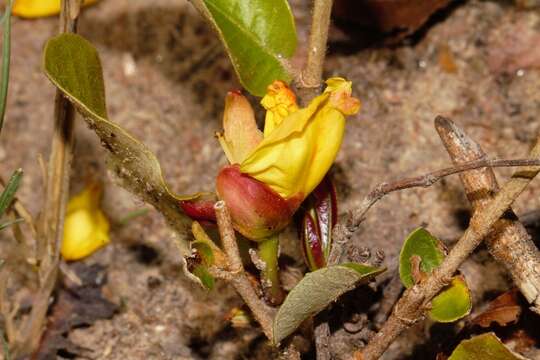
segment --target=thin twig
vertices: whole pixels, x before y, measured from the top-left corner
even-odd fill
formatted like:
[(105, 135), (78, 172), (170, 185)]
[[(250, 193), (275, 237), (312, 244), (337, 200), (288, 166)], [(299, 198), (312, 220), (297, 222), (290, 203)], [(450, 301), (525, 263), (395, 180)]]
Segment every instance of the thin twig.
[[(493, 225), (502, 216), (540, 170), (540, 166), (519, 169), (486, 206), (482, 211), (475, 212), (470, 221), (469, 227), (438, 268), (435, 269), (427, 279), (407, 290), (395, 306), (392, 314), (379, 332), (373, 338), (366, 347), (354, 354), (354, 359), (369, 360), (378, 359), (388, 347), (402, 332), (420, 319), (429, 307), (431, 299), (435, 296), (450, 282), (451, 278), (461, 264), (483, 240), (487, 236), (491, 233)], [(540, 137), (538, 137), (534, 147), (529, 154), (531, 158), (540, 158)]]
[(231, 282), (236, 291), (237, 291), (251, 311), (263, 330), (268, 339), (272, 340), (272, 326), (273, 318), (272, 309), (265, 304), (263, 300), (259, 298), (244, 270), (229, 212), (224, 201), (218, 201), (214, 206), (220, 235), (227, 258), (228, 256), (229, 267), (225, 272), (221, 271), (212, 272), (214, 276), (218, 277)]
[(219, 229), (219, 233), (222, 241), (224, 250), (228, 257), (229, 263), (229, 271), (234, 272), (238, 272), (243, 271), (243, 266), (232, 223), (229, 212), (224, 201), (219, 201), (215, 203), (214, 207), (216, 214), (217, 221)]
[[(47, 179), (47, 189), (44, 210), (44, 220), (43, 232), (38, 235), (37, 239), (38, 259), (40, 263), (39, 275), (40, 287), (35, 297), (31, 313), (21, 331), (22, 338), (18, 340), (15, 348), (18, 355), (27, 354), (38, 348), (44, 325), (51, 295), (56, 283), (60, 253), (66, 204), (68, 199), (70, 171), (72, 157), (74, 124), (75, 111), (70, 102), (57, 89), (55, 100), (54, 127)], [(81, 4), (81, 0), (62, 0), (59, 24), (59, 33), (75, 32)]]
[(415, 177), (411, 178), (402, 179), (392, 182), (383, 182), (376, 186), (361, 202), (359, 206), (352, 211), (346, 224), (337, 224), (333, 232), (334, 245), (328, 261), (339, 262), (341, 255), (343, 245), (358, 229), (366, 214), (375, 203), (385, 196), (396, 191), (417, 187), (428, 187), (448, 176), (476, 169), (488, 167), (521, 167), (536, 166), (540, 165), (540, 159), (479, 159), (481, 160), (468, 161), (455, 166), (446, 168)]
[(320, 93), (322, 80), (323, 68), (327, 47), (327, 41), (330, 24), (330, 18), (333, 0), (314, 0), (312, 20), (310, 31), (308, 55), (306, 64), (299, 77), (296, 81), (299, 92), (299, 96), (303, 103), (307, 103)]
[(327, 309), (317, 315), (315, 319), (314, 332), (315, 343), (316, 351), (316, 360), (331, 360), (332, 358), (330, 347), (330, 326), (328, 320), (329, 310)]
[[(494, 231), (485, 241), (490, 254), (507, 268), (514, 282), (528, 301), (535, 307), (535, 311), (540, 313), (540, 254), (536, 246), (521, 223), (510, 208), (494, 226)], [(447, 150), (455, 164), (487, 157), (481, 147), (450, 120), (442, 117), (437, 117), (434, 124)], [(499, 189), (495, 174), (490, 167), (459, 174), (468, 198), (473, 206), (474, 212), (481, 211)]]

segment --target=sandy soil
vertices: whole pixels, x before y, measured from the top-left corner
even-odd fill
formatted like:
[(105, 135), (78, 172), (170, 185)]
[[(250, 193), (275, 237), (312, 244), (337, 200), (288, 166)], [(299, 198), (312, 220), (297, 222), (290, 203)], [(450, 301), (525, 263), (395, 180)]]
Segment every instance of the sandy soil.
[[(359, 115), (349, 120), (345, 140), (334, 169), (341, 199), (341, 212), (347, 212), (378, 182), (415, 175), (447, 166), (449, 161), (433, 126), (433, 119), (439, 114), (451, 117), (485, 148), (491, 157), (523, 157), (540, 128), (540, 64), (523, 61), (540, 47), (540, 15), (534, 11), (519, 11), (509, 4), (486, 1), (469, 1), (446, 13), (417, 42), (352, 51), (357, 40), (336, 27), (332, 32), (326, 74), (345, 76), (353, 81), (355, 94), (364, 104)], [(212, 134), (219, 129), (225, 91), (239, 87), (232, 69), (217, 39), (185, 0), (106, 0), (84, 12), (79, 31), (97, 46), (102, 57), (110, 118), (144, 141), (157, 155), (174, 190), (184, 193), (212, 189), (215, 173), (226, 160)], [(220, 282), (209, 294), (182, 278), (172, 233), (154, 210), (146, 215), (114, 229), (112, 244), (85, 261), (106, 265), (108, 282), (104, 291), (109, 299), (123, 306), (115, 317), (70, 332), (70, 340), (86, 349), (79, 358), (104, 359), (268, 359), (271, 351), (256, 329), (233, 330), (225, 319), (229, 311), (242, 303), (233, 291)], [(13, 168), (22, 167), (26, 171), (19, 197), (35, 215), (40, 209), (43, 190), (37, 155), (48, 156), (52, 122), (54, 88), (40, 71), (41, 51), (46, 40), (56, 32), (56, 19), (18, 20), (13, 21), (13, 58), (7, 118), (0, 143), (0, 173), (6, 177)], [(385, 253), (385, 265), (393, 270), (403, 238), (422, 223), (449, 245), (464, 231), (469, 207), (457, 177), (449, 178), (429, 189), (409, 190), (388, 196), (371, 210), (352, 246)], [(144, 205), (114, 183), (103, 164), (104, 152), (94, 134), (79, 121), (71, 191), (78, 192), (89, 178), (106, 182), (104, 208), (114, 222)], [(506, 275), (481, 251), (461, 268), (471, 286), (475, 304), (482, 304), (486, 297), (509, 287)], [(419, 324), (391, 348), (384, 359), (433, 358), (428, 347), (417, 347), (428, 338), (430, 324)], [(540, 185), (536, 181), (518, 200), (514, 209), (520, 214), (540, 207)], [(336, 328), (335, 352), (344, 357), (360, 341)], [(302, 47), (305, 43), (309, 11), (301, 0), (294, 1)], [(440, 60), (441, 52), (452, 58), (457, 70), (451, 73)], [(496, 170), (502, 181), (510, 170)], [(293, 265), (301, 267), (300, 260), (293, 257)]]

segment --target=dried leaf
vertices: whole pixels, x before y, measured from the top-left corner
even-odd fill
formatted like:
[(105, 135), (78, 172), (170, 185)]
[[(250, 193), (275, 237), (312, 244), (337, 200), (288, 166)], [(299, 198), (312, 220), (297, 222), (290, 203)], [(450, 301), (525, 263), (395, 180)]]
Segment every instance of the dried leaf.
[(412, 33), (421, 27), (429, 18), (434, 13), (448, 4), (451, 0), (434, 0), (430, 1), (418, 0), (366, 0), (362, 1), (354, 0), (336, 0), (334, 7), (335, 16), (341, 19), (358, 24), (374, 27), (378, 30), (386, 33), (393, 32), (397, 32), (397, 36), (402, 37)]
[(521, 307), (518, 302), (517, 291), (516, 289), (504, 293), (492, 301), (484, 312), (477, 316), (472, 321), (472, 323), (485, 328), (489, 327), (494, 322), (501, 326), (505, 326), (509, 324), (517, 321), (521, 313)]
[(273, 340), (276, 345), (289, 335), (293, 333), (303, 321), (321, 311), (343, 294), (357, 287), (359, 283), (364, 283), (373, 277), (384, 271), (384, 269), (376, 268), (355, 263), (349, 263), (320, 269), (307, 274), (290, 292), (279, 309), (274, 320), (273, 329)]
[(37, 360), (56, 359), (59, 349), (75, 355), (83, 349), (69, 341), (68, 334), (72, 329), (83, 326), (90, 326), (100, 319), (110, 319), (117, 310), (117, 306), (104, 298), (100, 289), (106, 284), (106, 281), (96, 282), (97, 278), (107, 278), (102, 275), (105, 270), (101, 265), (94, 265), (88, 266), (83, 263), (76, 263), (71, 267), (82, 281), (82, 285), (68, 288), (68, 284), (59, 291), (57, 299), (52, 308), (48, 321), (47, 327), (39, 348), (32, 358)]

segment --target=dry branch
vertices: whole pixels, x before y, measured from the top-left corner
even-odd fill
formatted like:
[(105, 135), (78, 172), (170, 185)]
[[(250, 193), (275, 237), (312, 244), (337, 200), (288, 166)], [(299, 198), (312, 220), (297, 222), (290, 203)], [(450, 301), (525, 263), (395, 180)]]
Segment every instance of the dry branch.
[[(493, 233), (485, 239), (490, 254), (507, 268), (514, 282), (528, 301), (532, 304), (536, 312), (540, 314), (540, 253), (523, 226), (510, 208), (500, 220), (495, 223)], [(485, 154), (479, 145), (470, 138), (450, 120), (442, 117), (437, 117), (434, 124), (454, 164), (485, 158)], [(495, 174), (490, 167), (459, 174), (469, 200), (473, 207), (474, 212), (482, 211), (490, 200), (499, 189)]]
[[(431, 299), (439, 293), (449, 282), (451, 278), (461, 264), (492, 230), (493, 226), (530, 182), (540, 171), (540, 166), (522, 168), (514, 173), (512, 177), (492, 199), (488, 201), (483, 210), (475, 212), (470, 221), (469, 227), (441, 264), (427, 279), (407, 290), (395, 306), (392, 314), (382, 328), (373, 338), (367, 346), (354, 354), (354, 359), (369, 360), (378, 359), (388, 347), (402, 332), (420, 319), (429, 307)], [(534, 147), (529, 154), (531, 158), (540, 158), (540, 137), (538, 137)]]
[[(22, 325), (14, 342), (14, 353), (20, 355), (27, 354), (34, 351), (39, 345), (45, 322), (51, 295), (54, 289), (57, 277), (61, 243), (63, 234), (63, 224), (69, 191), (69, 183), (74, 137), (74, 126), (75, 110), (71, 104), (58, 89), (55, 98), (54, 119), (55, 119), (47, 179), (47, 189), (44, 207), (43, 223), (39, 228), (36, 236), (40, 287), (34, 298), (32, 309), (27, 320)], [(77, 0), (62, 0), (59, 27), (59, 32), (75, 32), (80, 9), (81, 1)]]
[(272, 338), (272, 332), (273, 310), (265, 304), (263, 300), (259, 298), (244, 270), (236, 239), (229, 212), (224, 201), (218, 201), (214, 206), (221, 239), (222, 239), (224, 249), (227, 255), (229, 265), (228, 269), (213, 269), (213, 275), (230, 282), (249, 308), (260, 325), (264, 333), (270, 341)]
[(415, 177), (411, 178), (402, 179), (392, 182), (383, 182), (378, 185), (363, 199), (358, 207), (351, 211), (346, 224), (337, 224), (333, 232), (334, 245), (328, 261), (330, 263), (339, 263), (343, 250), (343, 246), (358, 229), (366, 214), (374, 204), (388, 194), (401, 190), (417, 187), (429, 187), (444, 178), (448, 176), (486, 167), (528, 167), (540, 165), (540, 159), (479, 159), (481, 160), (468, 161), (455, 166), (446, 168)]
[(300, 75), (296, 80), (299, 93), (299, 97), (303, 103), (307, 103), (320, 93), (322, 80), (323, 68), (327, 47), (328, 32), (330, 24), (330, 17), (332, 8), (333, 0), (314, 0), (312, 20), (310, 31), (308, 55), (306, 64)]

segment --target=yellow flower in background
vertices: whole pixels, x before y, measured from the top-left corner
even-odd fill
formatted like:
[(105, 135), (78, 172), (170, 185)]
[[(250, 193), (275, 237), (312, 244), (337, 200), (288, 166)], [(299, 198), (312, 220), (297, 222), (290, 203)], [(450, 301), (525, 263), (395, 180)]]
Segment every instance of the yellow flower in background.
[[(327, 87), (324, 93), (315, 98), (306, 108), (298, 109), (294, 93), (282, 82), (278, 81), (269, 86), (267, 95), (260, 101), (267, 111), (263, 139), (257, 127), (253, 111), (245, 98), (237, 93), (229, 93), (225, 108), (224, 123), (224, 134), (217, 135), (231, 165), (223, 168), (218, 175), (216, 186), (218, 195), (228, 204), (234, 227), (245, 236), (253, 240), (261, 240), (283, 229), (289, 222), (303, 200), (314, 190), (328, 171), (336, 157), (343, 139), (345, 124), (345, 116), (357, 113), (360, 107), (359, 100), (351, 96), (352, 83), (342, 78), (332, 78), (326, 81)], [(236, 97), (233, 102), (231, 96)]]
[(110, 226), (108, 220), (100, 208), (100, 204), (102, 192), (102, 186), (98, 183), (93, 183), (88, 186), (80, 193), (72, 197), (68, 203), (64, 225), (64, 234), (61, 251), (62, 256), (67, 260), (79, 260), (93, 253), (110, 242), (109, 231)]
[[(14, 15), (26, 18), (36, 18), (50, 16), (58, 14), (60, 11), (61, 0), (15, 0), (13, 6), (12, 12)], [(89, 5), (94, 3), (99, 0), (84, 0), (84, 6)]]

